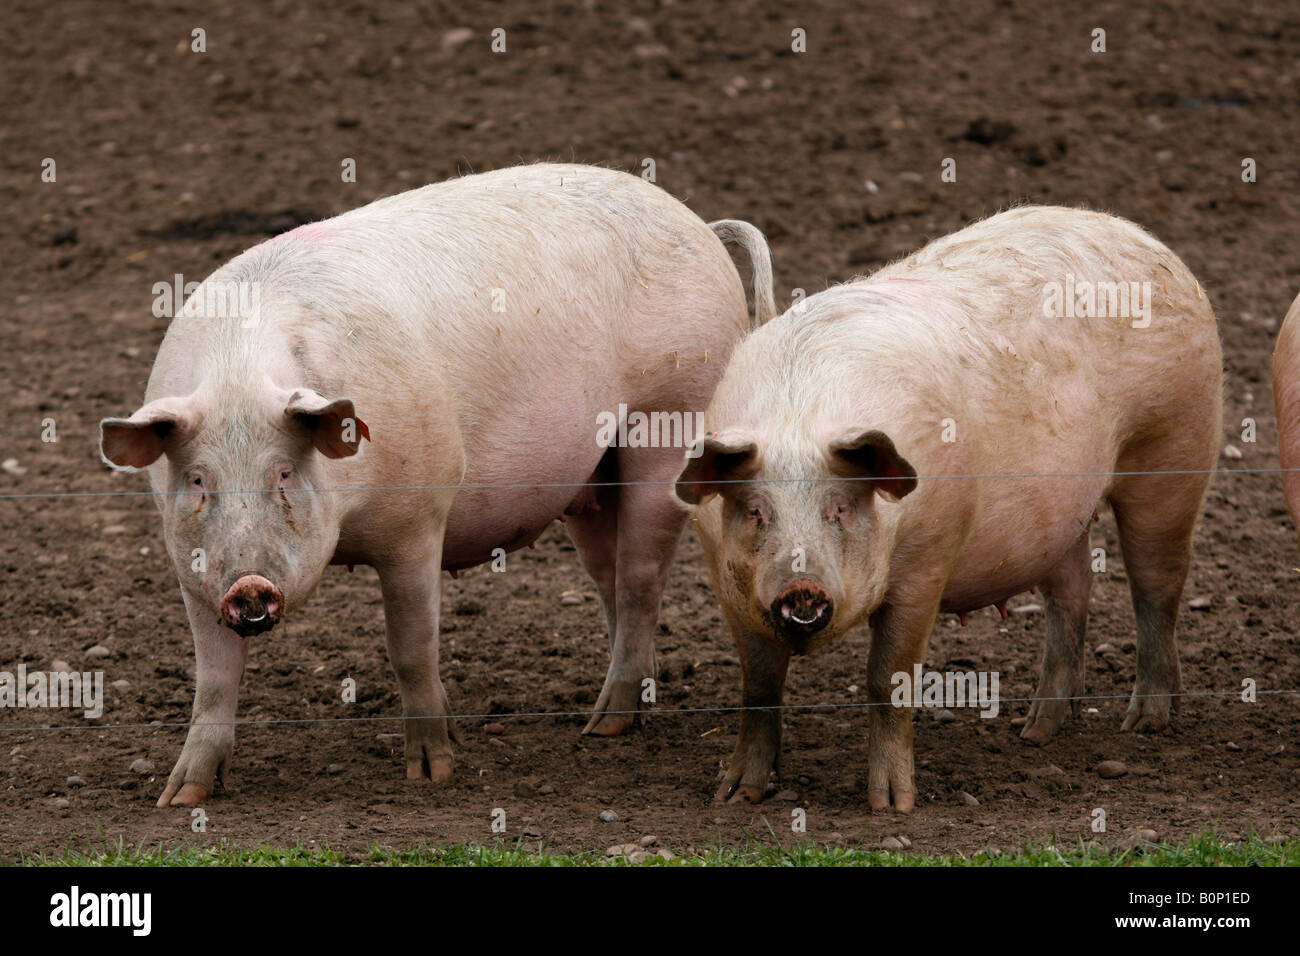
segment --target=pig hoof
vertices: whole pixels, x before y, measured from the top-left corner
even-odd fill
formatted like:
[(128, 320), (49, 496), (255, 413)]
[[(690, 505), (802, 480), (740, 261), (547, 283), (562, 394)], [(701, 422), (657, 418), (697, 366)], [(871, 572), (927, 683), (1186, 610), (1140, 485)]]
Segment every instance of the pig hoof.
[(1154, 714), (1130, 711), (1126, 716), (1122, 726), (1122, 731), (1133, 731), (1139, 733), (1161, 733), (1168, 727), (1168, 721)]
[[(868, 804), (870, 809), (874, 811), (886, 810), (891, 808), (890, 790), (882, 789), (873, 789), (868, 791)], [(915, 794), (911, 791), (894, 791), (892, 805), (897, 812), (904, 813), (911, 813), (915, 804)]]
[(211, 796), (212, 788), (198, 783), (188, 782), (178, 788), (171, 784), (167, 786), (158, 801), (157, 806), (163, 808), (171, 806), (180, 807), (192, 807), (200, 805)]
[(1131, 702), (1122, 725), (1122, 731), (1134, 731), (1140, 733), (1161, 733), (1170, 725), (1173, 699), (1169, 696), (1157, 695), (1139, 697), (1135, 696)]
[(413, 780), (427, 779), (436, 784), (441, 784), (449, 782), (453, 775), (453, 759), (449, 756), (436, 756), (416, 761), (407, 762), (406, 777)]
[(585, 735), (608, 736), (616, 736), (621, 734), (631, 726), (634, 720), (633, 715), (618, 713), (616, 714), (598, 714), (593, 716), (582, 732)]
[(1045, 715), (1030, 718), (1021, 731), (1020, 736), (1027, 744), (1038, 746), (1045, 745), (1057, 732), (1063, 724), (1064, 720)]
[[(1021, 731), (1020, 736), (1026, 743), (1037, 746), (1045, 745), (1064, 725), (1071, 712), (1071, 701), (1056, 699), (1036, 700), (1030, 707), (1025, 724)], [(1051, 690), (1045, 691), (1040, 689), (1040, 693), (1051, 694)]]
[(640, 680), (614, 680), (607, 678), (589, 721), (582, 731), (583, 735), (616, 736), (628, 730), (640, 717)]
[(764, 788), (760, 786), (748, 785), (742, 785), (736, 786), (732, 794), (730, 785), (724, 784), (717, 794), (717, 802), (725, 802), (732, 805), (749, 804), (757, 804), (762, 801), (764, 794)]

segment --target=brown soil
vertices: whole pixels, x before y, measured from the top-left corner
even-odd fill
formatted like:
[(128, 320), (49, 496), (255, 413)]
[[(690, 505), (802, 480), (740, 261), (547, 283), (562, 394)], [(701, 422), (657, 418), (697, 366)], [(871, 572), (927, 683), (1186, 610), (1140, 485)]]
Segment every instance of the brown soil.
[[(1300, 16), (1293, 4), (1100, 3), (1084, 16), (1029, 2), (826, 4), (795, 13), (786, 4), (585, 4), (402, 5), (327, 4), (319, 13), (286, 1), (189, 12), (183, 3), (16, 2), (1, 25), (5, 228), (0, 229), (0, 459), (16, 459), (22, 475), (0, 470), (0, 494), (81, 494), (0, 499), (0, 669), (86, 663), (84, 650), (99, 643), (111, 652), (106, 724), (185, 723), (191, 703), (193, 664), (187, 625), (150, 500), (104, 495), (145, 489), (143, 478), (111, 476), (96, 457), (96, 420), (136, 408), (166, 321), (151, 317), (152, 285), (180, 272), (192, 280), (269, 234), (433, 179), (538, 159), (573, 159), (638, 170), (653, 156), (659, 183), (707, 218), (748, 217), (770, 235), (782, 298), (860, 273), (1015, 201), (1102, 207), (1142, 223), (1181, 255), (1209, 292), (1223, 326), (1228, 442), (1245, 453), (1226, 467), (1277, 466), (1268, 366), (1274, 330), (1300, 284), (1294, 225), (1300, 218), (1294, 134), (1300, 119)], [(499, 739), (466, 719), (455, 782), (442, 789), (404, 780), (398, 733), (399, 700), (383, 648), (380, 596), (372, 571), (331, 569), (305, 612), (255, 644), (239, 711), (249, 721), (370, 716), (373, 720), (243, 726), (230, 790), (209, 802), (207, 833), (191, 833), (189, 813), (152, 806), (183, 738), (181, 726), (39, 732), (42, 723), (81, 723), (61, 712), (0, 712), (0, 851), (4, 856), (105, 843), (321, 843), (353, 850), (425, 840), (491, 842), (490, 811), (504, 807), (511, 842), (528, 827), (551, 845), (599, 849), (652, 833), (674, 850), (771, 838), (762, 817), (788, 838), (791, 806), (807, 809), (809, 837), (851, 843), (904, 833), (918, 852), (962, 852), (1034, 838), (1089, 839), (1093, 807), (1108, 811), (1108, 842), (1149, 826), (1171, 840), (1201, 829), (1297, 833), (1300, 697), (1188, 698), (1173, 731), (1151, 739), (1118, 731), (1134, 676), (1133, 619), (1112, 520), (1104, 514), (1097, 536), (1113, 558), (1093, 594), (1091, 642), (1119, 648), (1088, 659), (1089, 692), (1106, 696), (1043, 750), (1019, 742), (1010, 704), (996, 720), (919, 718), (916, 741), (920, 803), (911, 818), (865, 811), (865, 713), (859, 708), (789, 714), (782, 787), (798, 799), (737, 810), (711, 803), (717, 771), (735, 741), (734, 713), (659, 714), (644, 730), (616, 740), (579, 738), (581, 719), (508, 715), (589, 707), (606, 666), (598, 604), (561, 605), (563, 590), (593, 591), (558, 526), (504, 576), (477, 569), (446, 583), (445, 682), (458, 713), (499, 715)], [(1208, 499), (1187, 596), (1209, 598), (1209, 610), (1184, 613), (1179, 640), (1187, 691), (1235, 691), (1248, 676), (1266, 690), (1300, 688), (1300, 647), (1289, 611), (1299, 555), (1275, 474), (1220, 475)], [(659, 641), (661, 710), (737, 705), (740, 674), (694, 538), (686, 537), (670, 580)], [(1005, 698), (1030, 695), (1043, 639), (1041, 618), (986, 611), (963, 630), (945, 618), (932, 640), (929, 664), (1000, 670)], [(860, 704), (868, 637), (863, 633), (795, 666), (788, 701)], [(1093, 770), (1103, 758), (1125, 761), (1129, 775), (1104, 781)], [(489, 53), (488, 31), (507, 29), (508, 53)], [(345, 676), (359, 682), (357, 705), (338, 703)], [(192, 28), (207, 29), (207, 54), (187, 51)], [(807, 29), (808, 53), (790, 53), (791, 28)], [(1106, 28), (1109, 53), (1089, 52), (1093, 27)], [(941, 158), (957, 159), (958, 182), (940, 183)], [(443, 36), (463, 25), (474, 39), (451, 50)], [(357, 159), (358, 183), (340, 183), (342, 158)], [(39, 181), (42, 157), (57, 159), (57, 183)], [(1258, 161), (1259, 182), (1241, 182), (1242, 158)], [(1258, 421), (1258, 443), (1241, 442), (1240, 421)], [(56, 419), (58, 443), (40, 441), (45, 417)], [(140, 756), (157, 765), (153, 776), (127, 769)]]

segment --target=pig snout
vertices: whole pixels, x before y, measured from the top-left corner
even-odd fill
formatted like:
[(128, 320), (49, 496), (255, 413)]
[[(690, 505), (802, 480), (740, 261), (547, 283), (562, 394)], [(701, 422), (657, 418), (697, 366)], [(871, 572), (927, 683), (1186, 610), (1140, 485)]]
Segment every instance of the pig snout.
[(791, 583), (776, 597), (771, 606), (771, 615), (778, 629), (787, 636), (796, 640), (804, 639), (830, 624), (833, 612), (833, 599), (820, 584), (807, 580)]
[(270, 630), (279, 620), (284, 604), (283, 596), (279, 588), (266, 578), (256, 574), (245, 574), (237, 579), (227, 592), (221, 603), (221, 617), (241, 638)]

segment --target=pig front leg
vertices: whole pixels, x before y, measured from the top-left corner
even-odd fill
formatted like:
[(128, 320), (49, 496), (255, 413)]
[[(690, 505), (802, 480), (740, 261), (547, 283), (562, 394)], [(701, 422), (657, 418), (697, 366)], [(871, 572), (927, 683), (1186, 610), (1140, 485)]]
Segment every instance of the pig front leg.
[(377, 565), (384, 605), (388, 651), (398, 682), (403, 704), (405, 743), (406, 775), (409, 779), (427, 778), (436, 783), (447, 782), (452, 775), (451, 722), (446, 718), (450, 711), (439, 673), (439, 626), (441, 547), (440, 539), (438, 545), (423, 549), (396, 562)]
[[(716, 795), (717, 802), (758, 803), (762, 799), (771, 774), (777, 767), (780, 755), (782, 712), (778, 710), (746, 710), (740, 713), (739, 731), (734, 752)], [(743, 681), (742, 702), (746, 708), (780, 707), (790, 656), (788, 649), (759, 635), (738, 632), (737, 645), (741, 660)]]
[(871, 619), (872, 640), (868, 660), (868, 774), (868, 805), (873, 810), (894, 809), (904, 813), (911, 812), (915, 804), (913, 757), (913, 707), (894, 707), (891, 700), (894, 674), (905, 673), (911, 680), (915, 665), (923, 664), (929, 637), (939, 608), (939, 595), (906, 605), (885, 604)]
[(248, 641), (222, 625), (217, 615), (182, 591), (195, 645), (196, 669), (196, 690), (191, 723), (183, 748), (156, 806), (196, 806), (211, 797), (216, 780), (225, 781), (233, 750), (237, 694), (248, 654)]
[[(1121, 729), (1125, 731), (1160, 732), (1169, 725), (1181, 688), (1180, 668), (1175, 640), (1175, 630), (1185, 582), (1190, 569), (1192, 536), (1208, 482), (1208, 474), (1196, 474), (1184, 476), (1130, 476), (1113, 491), (1111, 501), (1116, 518), (1137, 624), (1137, 673), (1133, 694)], [(1167, 456), (1143, 461), (1143, 467), (1152, 469), (1192, 468), (1185, 460)], [(1207, 444), (1217, 441), (1217, 433), (1206, 438)]]
[(1060, 729), (1069, 715), (1077, 715), (1079, 698), (1084, 693), (1084, 653), (1088, 608), (1093, 576), (1090, 565), (1090, 538), (1086, 529), (1061, 561), (1040, 584), (1045, 598), (1047, 614), (1046, 638), (1039, 682), (1020, 737), (1030, 744), (1043, 744)]

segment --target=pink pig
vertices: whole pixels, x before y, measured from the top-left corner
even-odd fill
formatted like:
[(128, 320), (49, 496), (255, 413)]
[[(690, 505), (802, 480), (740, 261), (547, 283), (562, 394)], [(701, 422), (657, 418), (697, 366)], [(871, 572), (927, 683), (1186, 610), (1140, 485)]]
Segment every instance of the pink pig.
[(1285, 317), (1277, 338), (1273, 360), (1273, 389), (1278, 430), (1280, 459), (1283, 470), (1282, 481), (1286, 503), (1296, 527), (1300, 529), (1300, 295), (1293, 302)]
[[(753, 260), (757, 323), (772, 315), (767, 245), (754, 227), (731, 220), (708, 226), (665, 192), (631, 175), (587, 166), (541, 164), (476, 175), (406, 192), (272, 239), (239, 256), (204, 282), (165, 334), (140, 411), (101, 423), (101, 454), (115, 468), (148, 468), (194, 637), (197, 679), (192, 725), (158, 805), (192, 805), (207, 799), (232, 758), (237, 693), (251, 638), (267, 632), (309, 597), (328, 564), (370, 564), (381, 580), (389, 652), (404, 702), (407, 777), (445, 781), (453, 769), (448, 720), (448, 703), (438, 671), (439, 571), (471, 567), (530, 543), (561, 515), (603, 601), (612, 661), (587, 732), (611, 736), (627, 729), (640, 705), (642, 681), (655, 675), (652, 639), (665, 578), (685, 516), (664, 488), (679, 470), (682, 447), (606, 447), (597, 438), (599, 416), (621, 408), (684, 413), (703, 409), (734, 344), (750, 326), (742, 284), (719, 236), (741, 242)], [(214, 316), (212, 302), (236, 306)]]
[[(1123, 729), (1155, 732), (1166, 726), (1181, 683), (1173, 632), (1189, 564), (1192, 533), (1218, 452), (1221, 423), (1221, 356), (1216, 324), (1207, 296), (1185, 266), (1164, 246), (1130, 222), (1096, 212), (1029, 206), (998, 215), (937, 241), (872, 276), (818, 293), (753, 333), (736, 349), (705, 415), (703, 454), (688, 461), (677, 482), (678, 497), (692, 505), (721, 605), (739, 646), (746, 707), (779, 707), (790, 657), (809, 653), (864, 622), (873, 631), (867, 669), (870, 807), (910, 811), (915, 803), (911, 708), (890, 706), (896, 677), (923, 663), (937, 615), (998, 604), (1036, 584), (1046, 599), (1047, 637), (1040, 679), (1022, 738), (1041, 743), (1057, 731), (1083, 692), (1085, 628), (1093, 570), (1089, 532), (1098, 508), (1108, 503), (1115, 515), (1137, 620), (1137, 678)], [(735, 751), (718, 799), (759, 801), (780, 755), (781, 711), (744, 710)]]

